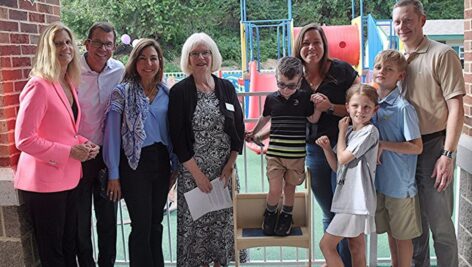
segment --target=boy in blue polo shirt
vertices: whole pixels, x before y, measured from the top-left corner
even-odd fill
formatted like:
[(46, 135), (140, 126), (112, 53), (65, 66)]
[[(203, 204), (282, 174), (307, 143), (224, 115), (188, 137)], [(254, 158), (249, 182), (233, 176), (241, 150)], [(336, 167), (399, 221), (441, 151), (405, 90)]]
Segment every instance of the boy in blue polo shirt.
[(389, 244), (393, 267), (410, 267), (413, 253), (412, 239), (419, 236), (422, 232), (418, 198), (415, 177), (417, 157), (422, 151), (422, 143), (416, 111), (412, 105), (402, 97), (400, 90), (397, 86), (397, 82), (403, 79), (406, 72), (407, 62), (402, 54), (394, 50), (384, 50), (376, 56), (373, 74), (374, 82), (379, 85), (379, 109), (372, 119), (380, 134), (379, 153), (375, 182), (377, 193), (377, 208), (375, 217), (377, 233), (388, 233)]
[[(320, 112), (314, 112), (314, 106), (310, 99), (310, 94), (297, 90), (300, 86), (303, 73), (303, 67), (301, 61), (294, 57), (285, 57), (279, 60), (276, 73), (278, 91), (266, 96), (263, 113), (253, 130), (246, 133), (246, 141), (260, 141), (260, 136), (267, 134), (257, 133), (271, 120), (269, 147), (266, 155), (267, 163), (267, 175), (269, 182), (269, 192), (267, 196), (267, 206), (262, 227), (264, 234), (271, 235), (285, 236), (290, 234), (292, 223), (292, 215), (296, 186), (303, 182), (305, 174), (304, 165), (306, 152), (305, 147), (307, 116), (310, 122), (315, 122), (315, 117), (319, 118)], [(283, 193), (283, 204), (281, 212), (278, 216), (277, 206)]]

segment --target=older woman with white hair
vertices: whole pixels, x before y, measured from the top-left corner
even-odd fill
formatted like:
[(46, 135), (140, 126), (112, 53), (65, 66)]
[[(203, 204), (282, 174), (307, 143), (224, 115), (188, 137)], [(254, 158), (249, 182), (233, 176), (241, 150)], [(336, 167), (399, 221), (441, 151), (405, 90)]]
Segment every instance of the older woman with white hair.
[[(227, 186), (231, 187), (230, 181), (237, 156), (242, 150), (244, 142), (243, 136), (244, 132), (243, 115), (234, 87), (229, 81), (217, 77), (211, 73), (220, 68), (222, 61), (221, 55), (214, 41), (206, 33), (195, 33), (188, 38), (183, 46), (181, 58), (181, 69), (189, 76), (173, 86), (170, 92), (168, 113), (170, 134), (174, 147), (174, 151), (182, 164), (178, 171), (177, 248), (177, 266), (208, 266), (212, 261), (215, 266), (228, 265), (234, 254), (233, 221), (231, 208), (210, 212), (193, 221), (183, 193), (185, 193), (198, 187), (202, 192), (209, 193), (212, 189), (211, 181), (218, 178), (225, 182)], [(242, 258), (246, 257), (243, 252)]]

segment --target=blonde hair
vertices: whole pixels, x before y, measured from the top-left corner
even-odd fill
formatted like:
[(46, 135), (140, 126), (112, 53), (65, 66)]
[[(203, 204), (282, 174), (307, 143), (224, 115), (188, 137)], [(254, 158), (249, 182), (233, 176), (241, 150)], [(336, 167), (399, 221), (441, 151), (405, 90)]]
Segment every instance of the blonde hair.
[(79, 83), (80, 77), (80, 66), (79, 51), (75, 43), (75, 38), (71, 30), (61, 22), (54, 22), (46, 27), (40, 36), (36, 53), (33, 60), (33, 66), (30, 75), (33, 76), (38, 76), (43, 78), (52, 82), (59, 81), (61, 70), (59, 61), (56, 54), (56, 47), (54, 43), (55, 34), (61, 31), (66, 31), (71, 39), (71, 45), (72, 45), (74, 54), (72, 60), (68, 65), (66, 72), (66, 75), (71, 83), (73, 83), (76, 87)]
[(349, 103), (350, 99), (356, 94), (363, 95), (369, 98), (377, 107), (378, 103), (378, 95), (377, 90), (373, 87), (367, 84), (360, 84), (356, 86), (352, 86), (347, 92), (346, 95), (346, 103)]
[(190, 66), (189, 55), (192, 50), (197, 46), (202, 44), (208, 47), (211, 52), (212, 61), (211, 70), (213, 72), (219, 70), (221, 66), (222, 62), (222, 57), (218, 48), (215, 42), (210, 36), (203, 32), (199, 33), (195, 33), (190, 36), (185, 42), (182, 49), (180, 66), (182, 71), (187, 74), (192, 74), (192, 70)]
[(408, 64), (406, 59), (400, 52), (396, 50), (389, 49), (387, 50), (382, 51), (375, 57), (375, 61), (374, 65), (376, 65), (380, 63), (391, 63), (397, 66), (399, 71), (405, 71), (407, 68)]

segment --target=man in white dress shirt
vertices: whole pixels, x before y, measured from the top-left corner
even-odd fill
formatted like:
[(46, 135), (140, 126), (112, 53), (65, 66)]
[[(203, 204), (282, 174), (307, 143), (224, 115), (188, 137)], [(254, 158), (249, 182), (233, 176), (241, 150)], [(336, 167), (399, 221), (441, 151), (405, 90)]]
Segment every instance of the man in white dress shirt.
[[(81, 123), (79, 133), (98, 145), (102, 146), (103, 136), (103, 128), (106, 110), (112, 90), (122, 79), (124, 72), (124, 67), (122, 63), (111, 58), (115, 45), (116, 33), (114, 27), (108, 22), (97, 22), (89, 29), (88, 38), (85, 42), (87, 52), (81, 57), (81, 79), (78, 91), (79, 102), (82, 112)], [(80, 266), (95, 266), (91, 236), (91, 213), (93, 200), (97, 225), (98, 241), (98, 263), (100, 267), (114, 265), (116, 254), (116, 238), (117, 204), (120, 197), (120, 188), (119, 181), (106, 181), (101, 184), (98, 178), (100, 170), (104, 169), (105, 165), (102, 158), (102, 151), (99, 155), (95, 158), (82, 163), (83, 176), (79, 184), (79, 203), (77, 249), (77, 255)], [(106, 195), (113, 187), (118, 194)]]

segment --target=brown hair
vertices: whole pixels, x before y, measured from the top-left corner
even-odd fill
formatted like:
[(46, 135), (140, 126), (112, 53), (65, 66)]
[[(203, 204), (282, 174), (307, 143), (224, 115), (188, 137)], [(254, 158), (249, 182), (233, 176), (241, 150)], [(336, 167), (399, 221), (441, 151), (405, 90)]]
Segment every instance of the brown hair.
[(314, 30), (320, 34), (323, 44), (324, 53), (320, 61), (320, 69), (319, 67), (320, 72), (319, 75), (324, 79), (328, 71), (328, 62), (332, 60), (328, 57), (328, 45), (326, 36), (321, 26), (315, 23), (311, 23), (304, 26), (300, 31), (295, 41), (293, 49), (293, 56), (301, 60), (304, 65), (305, 63), (301, 56), (300, 52), (302, 48), (303, 39), (305, 34), (309, 31)]
[(303, 66), (300, 60), (297, 58), (289, 56), (287, 56), (280, 59), (276, 68), (276, 77), (279, 77), (279, 75), (282, 75), (289, 79), (293, 79), (294, 77), (303, 75)]
[(378, 104), (378, 95), (377, 90), (373, 87), (367, 84), (358, 84), (360, 85), (353, 86), (347, 91), (346, 96), (346, 103), (350, 103), (349, 102), (353, 95), (358, 94), (366, 96), (377, 106)]
[(116, 36), (116, 32), (114, 27), (111, 23), (107, 22), (96, 22), (89, 28), (88, 33), (87, 39), (91, 39), (94, 31), (97, 29), (101, 29), (103, 31), (107, 33), (112, 32), (114, 36), (113, 41), (114, 44), (115, 42)]
[(140, 77), (136, 69), (136, 64), (144, 49), (150, 46), (154, 47), (158, 55), (159, 63), (159, 70), (155, 77), (155, 81), (159, 83), (162, 82), (164, 65), (163, 56), (163, 52), (158, 42), (152, 39), (145, 38), (138, 41), (138, 42), (135, 46), (131, 52), (128, 62), (126, 65), (126, 69), (125, 74), (123, 80), (125, 81), (140, 82)]
[(389, 62), (395, 64), (398, 68), (399, 71), (405, 71), (407, 67), (408, 64), (406, 59), (400, 52), (396, 50), (388, 49), (389, 50), (380, 51), (375, 58), (375, 65), (380, 64), (378, 63)]
[(409, 6), (407, 5), (412, 5), (414, 8), (417, 14), (422, 16), (426, 16), (423, 5), (419, 0), (401, 0), (394, 4), (392, 11), (393, 10), (396, 9), (394, 8)]

